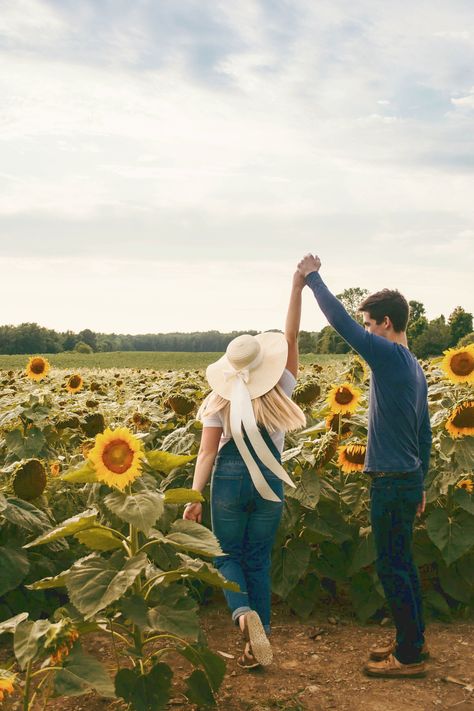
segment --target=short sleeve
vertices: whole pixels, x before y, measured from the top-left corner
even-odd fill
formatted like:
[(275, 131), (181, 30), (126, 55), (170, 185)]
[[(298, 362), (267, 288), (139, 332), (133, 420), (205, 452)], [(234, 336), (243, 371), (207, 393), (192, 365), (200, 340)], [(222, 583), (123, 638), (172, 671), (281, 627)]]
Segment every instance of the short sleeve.
[(219, 427), (223, 428), (223, 422), (221, 418), (217, 412), (212, 415), (207, 416), (202, 419), (202, 423), (203, 427)]
[(296, 379), (292, 373), (287, 369), (285, 369), (278, 383), (284, 392), (290, 398), (296, 385)]

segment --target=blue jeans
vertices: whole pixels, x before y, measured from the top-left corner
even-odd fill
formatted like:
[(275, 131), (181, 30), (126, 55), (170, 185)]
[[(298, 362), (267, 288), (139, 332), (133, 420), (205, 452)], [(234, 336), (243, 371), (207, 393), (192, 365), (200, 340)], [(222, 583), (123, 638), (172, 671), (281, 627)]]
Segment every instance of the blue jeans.
[[(247, 468), (232, 439), (231, 440), (222, 447), (217, 457), (211, 484), (211, 505), (212, 527), (223, 551), (226, 555), (215, 558), (214, 564), (226, 579), (238, 583), (240, 592), (223, 590), (234, 622), (238, 624), (238, 617), (247, 611), (256, 610), (266, 631), (270, 632), (271, 586), (271, 552), (283, 509), (283, 482), (256, 459), (265, 478), (274, 492), (280, 497), (282, 503), (264, 500), (254, 487)], [(267, 434), (261, 432), (275, 456), (280, 459), (279, 453)]]
[(423, 487), (422, 472), (417, 472), (409, 477), (380, 477), (373, 480), (371, 486), (371, 521), (377, 554), (376, 569), (392, 613), (396, 629), (396, 643), (395, 656), (401, 662), (407, 664), (420, 662), (422, 647), (424, 643), (424, 624), (419, 576), (413, 560), (412, 548), (413, 528), (418, 504), (422, 501)]

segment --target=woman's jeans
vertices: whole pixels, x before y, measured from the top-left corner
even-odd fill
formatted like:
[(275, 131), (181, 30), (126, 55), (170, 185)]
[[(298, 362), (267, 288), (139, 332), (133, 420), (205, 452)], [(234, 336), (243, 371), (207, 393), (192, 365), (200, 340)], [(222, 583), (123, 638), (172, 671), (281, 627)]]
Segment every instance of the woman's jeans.
[[(283, 509), (283, 503), (264, 500), (255, 489), (246, 466), (235, 445), (231, 440), (222, 447), (217, 457), (211, 485), (211, 504), (212, 528), (225, 555), (216, 558), (214, 564), (224, 577), (240, 586), (240, 592), (223, 590), (234, 622), (238, 624), (238, 617), (251, 609), (258, 613), (268, 634), (270, 630), (271, 583), (271, 552)], [(256, 459), (265, 478), (274, 492), (283, 500), (283, 485), (281, 480)], [(278, 451), (266, 433), (262, 433), (274, 456), (280, 459)]]
[(422, 501), (423, 483), (421, 471), (407, 477), (397, 476), (374, 478), (371, 485), (371, 521), (377, 554), (376, 569), (392, 613), (396, 628), (396, 641), (395, 656), (401, 662), (407, 664), (416, 663), (421, 660), (421, 652), (424, 642), (424, 624), (419, 576), (413, 560), (412, 547), (413, 527), (418, 505)]

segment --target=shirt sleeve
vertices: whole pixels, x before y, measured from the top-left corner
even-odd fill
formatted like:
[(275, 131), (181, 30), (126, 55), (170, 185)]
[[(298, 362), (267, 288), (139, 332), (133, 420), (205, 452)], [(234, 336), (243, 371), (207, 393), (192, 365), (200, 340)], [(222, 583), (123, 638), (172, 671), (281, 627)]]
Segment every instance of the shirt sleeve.
[(363, 357), (372, 369), (392, 356), (394, 352), (393, 344), (389, 340), (368, 332), (354, 319), (350, 316), (340, 301), (332, 294), (324, 283), (319, 272), (312, 272), (306, 278), (306, 282), (312, 290), (320, 308), (326, 317), (330, 325), (345, 339), (347, 343)]
[(219, 427), (223, 428), (223, 422), (221, 418), (218, 413), (215, 413), (215, 414), (207, 416), (202, 419), (202, 423), (203, 427)]
[(284, 392), (290, 398), (292, 394), (297, 382), (295, 376), (287, 369), (285, 369), (278, 383)]
[(419, 455), (422, 462), (422, 469), (425, 478), (429, 468), (432, 439), (432, 434), (428, 406), (426, 403), (426, 405), (423, 418), (420, 427), (418, 436), (419, 446)]

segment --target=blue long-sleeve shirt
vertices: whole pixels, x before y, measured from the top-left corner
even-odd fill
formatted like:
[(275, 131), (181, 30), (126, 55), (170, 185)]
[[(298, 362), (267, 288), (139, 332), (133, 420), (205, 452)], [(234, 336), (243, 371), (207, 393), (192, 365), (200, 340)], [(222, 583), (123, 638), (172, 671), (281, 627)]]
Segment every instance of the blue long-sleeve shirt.
[(349, 315), (341, 303), (327, 288), (318, 272), (312, 272), (305, 279), (312, 290), (320, 308), (333, 328), (366, 360), (371, 369), (368, 427), (368, 437), (364, 472), (417, 472), (421, 467), (424, 477), (428, 471), (432, 438), (427, 399), (427, 383), (422, 368), (413, 354), (405, 346), (368, 332)]

